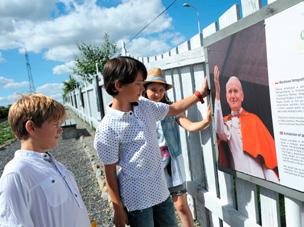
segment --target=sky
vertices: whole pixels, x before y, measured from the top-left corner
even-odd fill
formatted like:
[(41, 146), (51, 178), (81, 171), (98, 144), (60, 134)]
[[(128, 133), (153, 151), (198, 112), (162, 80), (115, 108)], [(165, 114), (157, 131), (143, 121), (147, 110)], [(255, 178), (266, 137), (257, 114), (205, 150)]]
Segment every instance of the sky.
[[(167, 51), (189, 39), (198, 32), (197, 23), (197, 11), (200, 19), (201, 29), (218, 20), (221, 15), (234, 4), (240, 5), (241, 0), (109, 0), (0, 0), (0, 106), (6, 106), (12, 103), (22, 94), (29, 92), (28, 74), (24, 52), (25, 48), (28, 54), (30, 66), (36, 92), (51, 96), (60, 101), (62, 96), (63, 82), (67, 80), (72, 71), (75, 57), (79, 54), (76, 44), (82, 42), (100, 45), (102, 44), (104, 34), (108, 33), (112, 42), (116, 43), (119, 48), (123, 40), (129, 53), (133, 56), (151, 56), (160, 54)], [(172, 3), (171, 7), (155, 20), (142, 32), (138, 36), (134, 37), (142, 28), (168, 7)], [(182, 7), (185, 2), (196, 8), (195, 9)], [(266, 0), (262, 0), (262, 6), (267, 5)]]

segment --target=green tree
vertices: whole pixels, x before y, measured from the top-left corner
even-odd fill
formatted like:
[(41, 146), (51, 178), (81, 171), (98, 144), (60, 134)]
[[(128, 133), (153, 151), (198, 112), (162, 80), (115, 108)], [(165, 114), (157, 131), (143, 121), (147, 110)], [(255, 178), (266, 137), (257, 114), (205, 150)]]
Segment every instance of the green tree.
[(9, 110), (9, 107), (11, 106), (6, 107), (2, 106), (0, 106), (0, 119), (4, 119), (7, 118)]
[(73, 68), (73, 72), (81, 77), (84, 81), (88, 81), (91, 82), (92, 80), (92, 76), (96, 74), (96, 62), (98, 65), (98, 69), (101, 73), (105, 64), (115, 53), (116, 55), (117, 49), (116, 44), (112, 43), (108, 34), (106, 33), (105, 33), (103, 42), (101, 47), (95, 44), (90, 44), (84, 43), (84, 42), (77, 45), (79, 50), (80, 50), (80, 55), (75, 58), (75, 67)]
[(65, 98), (68, 93), (74, 90), (77, 86), (77, 81), (73, 78), (70, 77), (69, 80), (65, 81), (63, 85), (63, 97)]

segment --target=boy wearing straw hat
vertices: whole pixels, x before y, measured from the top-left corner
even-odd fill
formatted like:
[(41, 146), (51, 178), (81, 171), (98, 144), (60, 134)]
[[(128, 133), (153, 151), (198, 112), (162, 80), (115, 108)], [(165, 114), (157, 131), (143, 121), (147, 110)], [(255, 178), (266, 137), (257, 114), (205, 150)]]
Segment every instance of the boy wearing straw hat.
[[(120, 227), (128, 224), (133, 227), (142, 226), (150, 227), (157, 226), (177, 226), (173, 205), (170, 197), (161, 163), (161, 157), (158, 146), (156, 128), (156, 122), (168, 115), (176, 115), (184, 111), (207, 95), (207, 83), (204, 81), (202, 88), (198, 93), (170, 105), (162, 103), (156, 103), (141, 96), (144, 90), (143, 84), (147, 76), (147, 72), (145, 66), (137, 60), (130, 57), (118, 57), (110, 60), (106, 63), (103, 73), (105, 90), (112, 96), (112, 102), (108, 108), (106, 114), (97, 129), (94, 142), (94, 146), (100, 159), (104, 165), (108, 191), (114, 208), (114, 225)], [(117, 165), (120, 169), (117, 176)]]

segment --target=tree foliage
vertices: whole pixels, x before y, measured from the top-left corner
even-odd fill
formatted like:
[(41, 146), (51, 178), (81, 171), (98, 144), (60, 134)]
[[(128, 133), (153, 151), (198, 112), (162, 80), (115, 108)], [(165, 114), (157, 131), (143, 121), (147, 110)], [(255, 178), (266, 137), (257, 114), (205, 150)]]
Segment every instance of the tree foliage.
[(63, 87), (63, 97), (66, 97), (67, 94), (72, 91), (77, 87), (77, 81), (73, 78), (70, 77), (69, 80), (65, 81)]
[(101, 46), (101, 47), (95, 44), (90, 44), (84, 43), (84, 42), (77, 45), (80, 52), (80, 55), (75, 58), (75, 66), (73, 69), (74, 73), (80, 76), (84, 81), (88, 81), (91, 82), (92, 80), (92, 75), (96, 75), (96, 63), (98, 63), (98, 69), (101, 73), (103, 70), (103, 68), (106, 62), (116, 53), (117, 49), (116, 44), (112, 43), (108, 34), (106, 33), (105, 33), (103, 42)]
[(10, 106), (6, 107), (2, 106), (0, 106), (0, 119), (6, 119), (7, 118)]

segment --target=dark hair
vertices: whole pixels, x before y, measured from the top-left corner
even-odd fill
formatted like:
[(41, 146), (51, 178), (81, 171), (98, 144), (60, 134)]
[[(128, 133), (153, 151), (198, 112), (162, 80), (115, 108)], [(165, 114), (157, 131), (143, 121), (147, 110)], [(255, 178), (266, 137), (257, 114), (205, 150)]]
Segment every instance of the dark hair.
[[(166, 91), (163, 97), (160, 101), (160, 102), (164, 103), (169, 104), (169, 105), (173, 103), (169, 98), (167, 95)], [(145, 98), (149, 98), (147, 96), (147, 88), (150, 84), (155, 83), (157, 82), (148, 82), (150, 83), (145, 83), (144, 86), (145, 89), (143, 97), (144, 96)], [(165, 83), (164, 85), (163, 83), (164, 87), (166, 87)]]
[(107, 92), (109, 95), (114, 96), (118, 94), (118, 92), (115, 88), (115, 81), (118, 80), (118, 83), (119, 81), (121, 85), (124, 85), (132, 83), (136, 80), (138, 73), (141, 73), (143, 80), (145, 80), (147, 76), (147, 72), (146, 68), (143, 63), (133, 58), (124, 56), (122, 57), (123, 56), (115, 58), (109, 60), (105, 65), (103, 71), (104, 85)]

